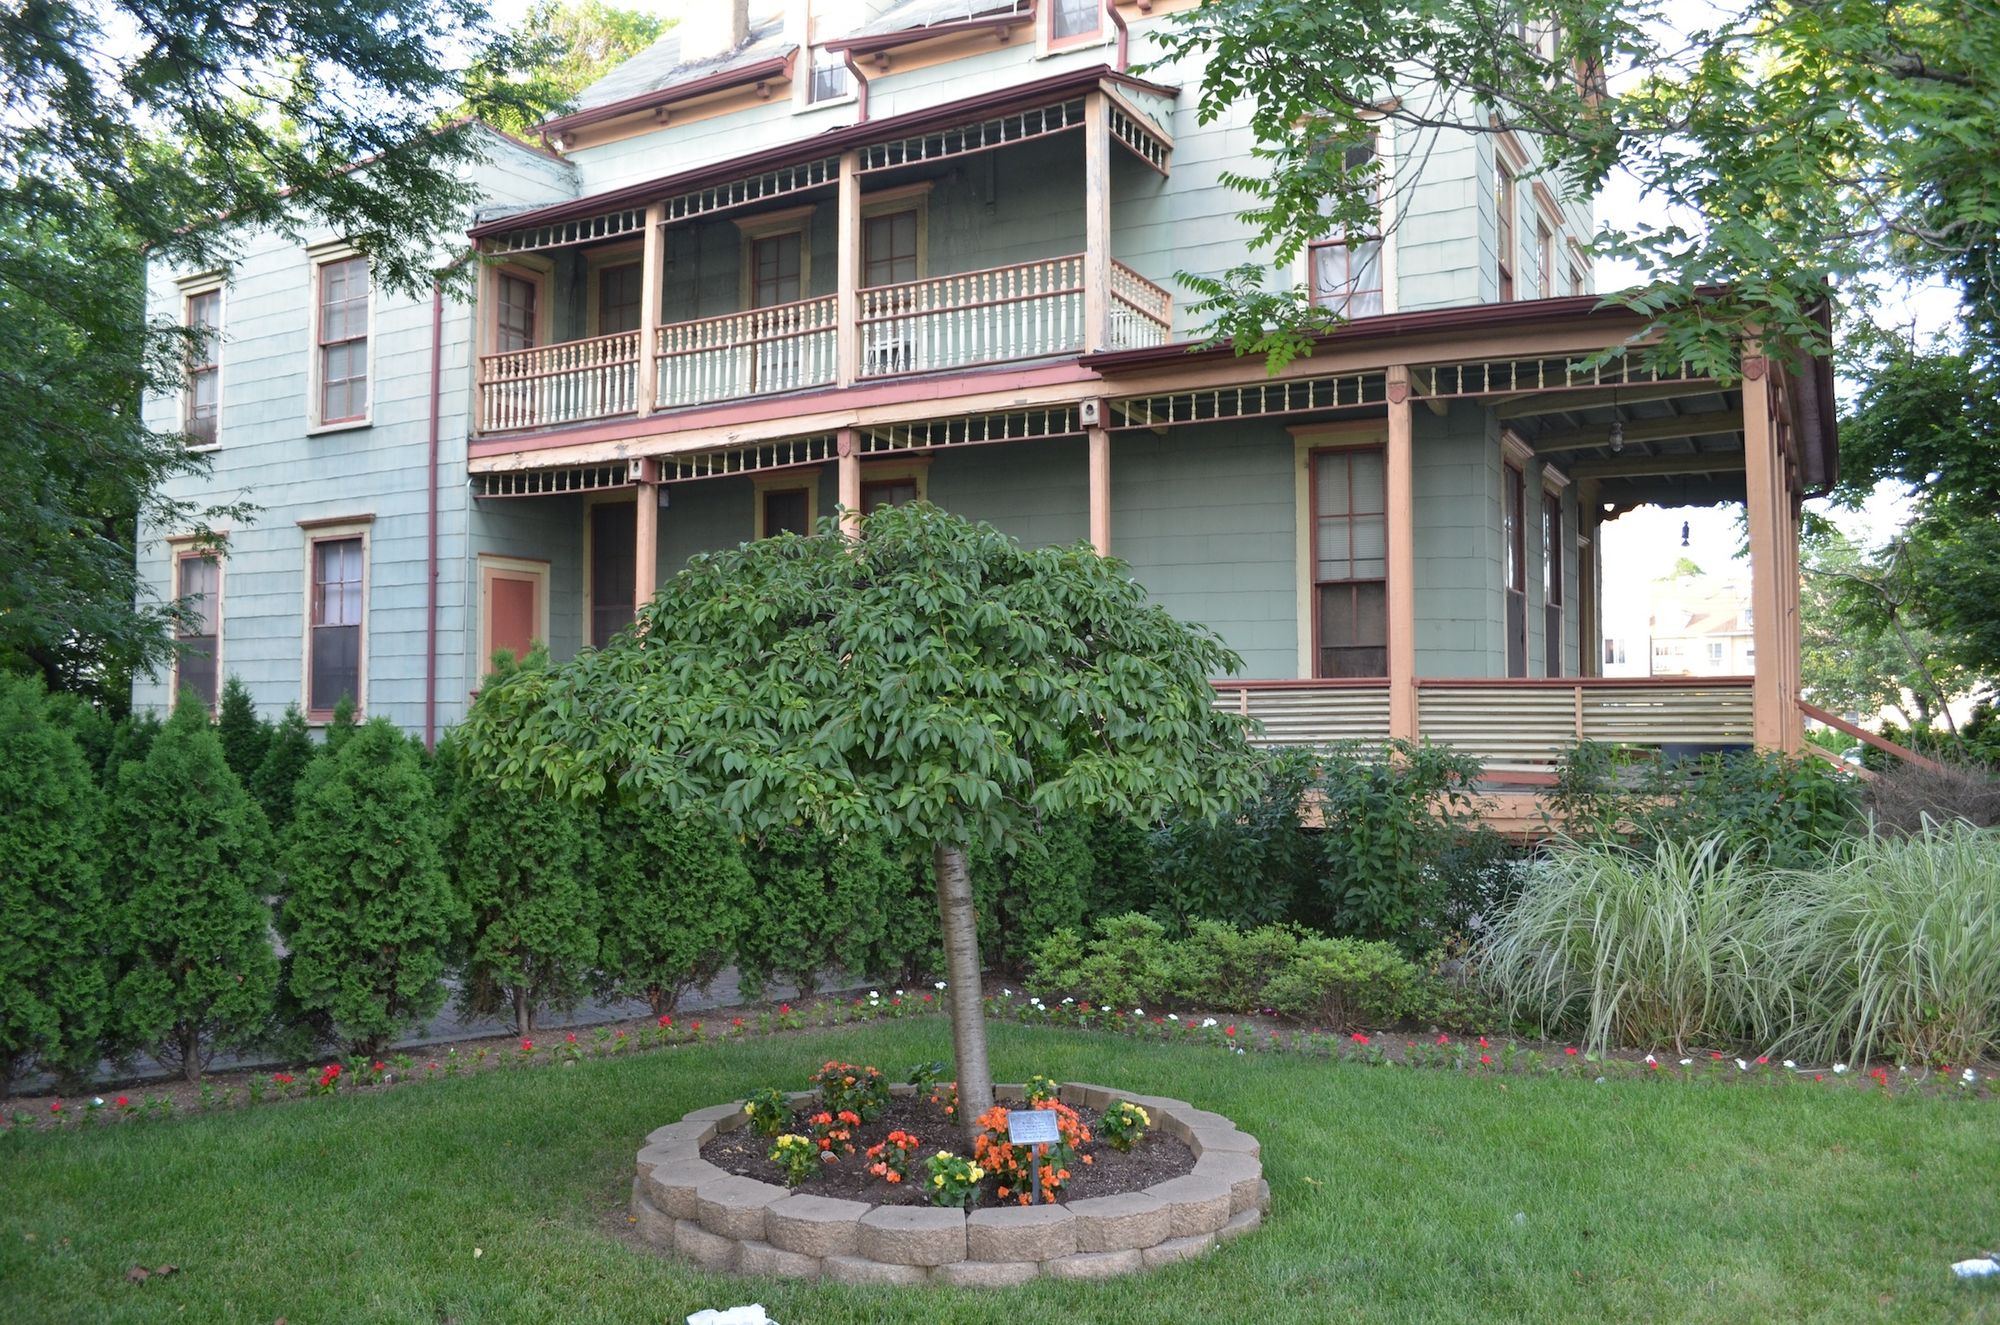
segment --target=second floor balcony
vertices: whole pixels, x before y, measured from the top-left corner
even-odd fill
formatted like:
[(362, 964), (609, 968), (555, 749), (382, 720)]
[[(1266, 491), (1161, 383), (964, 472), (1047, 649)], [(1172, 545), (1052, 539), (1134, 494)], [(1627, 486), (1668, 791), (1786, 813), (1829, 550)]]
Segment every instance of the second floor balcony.
[(1164, 344), (1172, 334), (1172, 296), (1111, 255), (1110, 199), (1164, 180), (1165, 151), (1110, 153), (1142, 130), (1123, 89), (1107, 84), (1026, 104), (972, 125), (885, 141), (593, 217), (507, 231), (483, 243), (476, 419), (481, 435), (540, 430), (753, 398)]

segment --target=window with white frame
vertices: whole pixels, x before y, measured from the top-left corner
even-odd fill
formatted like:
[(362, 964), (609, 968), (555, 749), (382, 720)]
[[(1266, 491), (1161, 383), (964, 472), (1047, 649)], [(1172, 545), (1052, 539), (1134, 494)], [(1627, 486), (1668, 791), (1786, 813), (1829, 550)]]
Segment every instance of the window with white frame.
[(808, 91), (808, 101), (815, 104), (843, 99), (854, 93), (851, 73), (840, 52), (823, 49), (815, 52)]
[(1052, 0), (1050, 7), (1050, 34), (1051, 44), (1079, 41), (1101, 34), (1103, 18), (1102, 0)]
[(187, 360), (183, 425), (192, 446), (212, 446), (218, 441), (222, 289), (217, 286), (188, 293), (185, 300), (185, 323), (188, 333)]
[(350, 699), (359, 707), (362, 703), (365, 615), (366, 533), (343, 530), (312, 537), (308, 544), (308, 627), (306, 684), (308, 716), (318, 721), (329, 717), (342, 698)]
[(353, 256), (332, 259), (318, 264), (315, 327), (316, 422), (322, 426), (366, 420), (369, 408), (369, 348), (371, 281), (366, 257)]

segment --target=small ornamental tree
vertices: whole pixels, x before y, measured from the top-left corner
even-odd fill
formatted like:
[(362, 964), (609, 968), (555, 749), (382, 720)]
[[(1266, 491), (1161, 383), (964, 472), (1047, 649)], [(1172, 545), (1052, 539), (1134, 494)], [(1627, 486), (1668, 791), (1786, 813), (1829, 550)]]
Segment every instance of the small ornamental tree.
[(278, 919), (290, 953), (287, 987), (295, 1005), (329, 1025), (334, 1036), (354, 1052), (372, 1053), (436, 1012), (445, 1000), (444, 974), (457, 916), (440, 845), (441, 828), (431, 784), (411, 743), (387, 719), (375, 718), (357, 728), (335, 752), (313, 764), (298, 784), (294, 816), (286, 834), (284, 858), (289, 893)]
[(296, 707), (289, 705), (283, 717), (272, 729), (264, 756), (247, 785), (261, 806), (273, 831), (282, 833), (291, 822), (297, 784), (318, 753), (307, 723)]
[(118, 770), (110, 831), (112, 875), (118, 895), (112, 927), (118, 974), (112, 1001), (121, 1043), (146, 1048), (196, 1081), (212, 1048), (259, 1030), (273, 1001), (277, 972), (265, 899), (273, 884), (271, 841), (262, 813), (230, 772), (205, 712), (192, 705), (180, 707), (160, 731), (142, 762), (128, 762)]
[(546, 672), (523, 672), (488, 689), (465, 732), (474, 755), (511, 781), (593, 798), (612, 788), (676, 812), (713, 809), (747, 833), (777, 833), (804, 823), (837, 835), (879, 834), (930, 854), (945, 945), (962, 1117), (968, 1124), (992, 1106), (975, 916), (965, 851), (974, 840), (1005, 852), (1033, 831), (1037, 815), (1095, 808), (1151, 819), (1172, 811), (1212, 814), (1241, 803), (1250, 791), (1242, 720), (1214, 708), (1209, 680), (1240, 664), (1211, 632), (1182, 624), (1154, 604), (1124, 567), (1081, 546), (1026, 549), (999, 532), (920, 503), (876, 511), (850, 540), (828, 522), (816, 536), (772, 538), (692, 559), (613, 645)]
[(744, 931), (752, 879), (734, 836), (708, 816), (664, 814), (616, 804), (605, 812), (596, 878), (601, 900), (598, 963), (608, 993), (646, 999), (655, 1016), (670, 1014), (688, 988), (705, 989), (734, 954)]
[(225, 758), (232, 771), (247, 790), (265, 755), (272, 736), (271, 726), (258, 717), (250, 692), (239, 679), (232, 675), (226, 680), (222, 691), (216, 728), (222, 743)]
[(51, 720), (39, 680), (0, 678), (0, 803), (7, 807), (0, 819), (0, 1096), (24, 1067), (35, 1064), (80, 1074), (96, 1064), (108, 1003), (104, 953), (108, 917), (101, 888), (100, 836), (103, 813), (102, 796), (70, 731)]

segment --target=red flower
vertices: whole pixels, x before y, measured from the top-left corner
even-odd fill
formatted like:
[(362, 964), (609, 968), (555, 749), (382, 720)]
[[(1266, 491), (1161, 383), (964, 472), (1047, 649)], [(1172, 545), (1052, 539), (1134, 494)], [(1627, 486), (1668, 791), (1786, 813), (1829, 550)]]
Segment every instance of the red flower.
[(1442, 1033), (1438, 1035), (1435, 1043), (1441, 1046), (1449, 1043), (1449, 1039), (1448, 1035)]
[(698, 1032), (701, 1028), (702, 1023), (698, 1020), (691, 1022), (691, 1030)]
[(1490, 1065), (1492, 1061), (1491, 1056), (1487, 1054), (1482, 1054), (1479, 1059), (1479, 1062), (1483, 1065)]
[(526, 1053), (533, 1051), (533, 1040), (525, 1038), (521, 1042), (521, 1052)]
[(1361, 1045), (1367, 1045), (1371, 1042), (1369, 1037), (1365, 1034), (1358, 1032), (1351, 1034), (1350, 1039), (1355, 1043)]
[(793, 1009), (789, 1003), (782, 1003), (780, 1009), (780, 1015), (790, 1015)]
[(744, 1024), (742, 1017), (737, 1017), (732, 1020), (732, 1026), (740, 1028)]
[(129, 1098), (123, 1095), (119, 1095), (116, 1100), (116, 1104), (120, 1109), (129, 1107)]
[(1482, 1036), (1477, 1041), (1477, 1048), (1485, 1049), (1490, 1047), (1488, 1040)]
[(62, 1102), (58, 1099), (51, 1102), (49, 1111), (53, 1114), (59, 1114), (62, 1110)]
[(1564, 1052), (1566, 1056), (1577, 1056), (1578, 1050), (1574, 1047), (1565, 1047)]
[(577, 1037), (574, 1032), (566, 1034), (566, 1043), (576, 1043)]
[(671, 1016), (662, 1015), (658, 1020), (658, 1025), (663, 1028), (671, 1028), (673, 1022)]
[(385, 1069), (384, 1063), (380, 1061), (375, 1061), (372, 1066), (372, 1070), (379, 1073)]
[(295, 1078), (291, 1075), (286, 1073), (281, 1072), (273, 1074), (272, 1081), (276, 1084), (282, 1086), (288, 1086), (294, 1083)]
[(1711, 1060), (1721, 1060), (1724, 1056), (1721, 1052), (1711, 1051)]
[(1231, 1025), (1225, 1028), (1224, 1033), (1225, 1037), (1233, 1039), (1237, 1033), (1237, 1029), (1235, 1025)]
[(1756, 1065), (1768, 1065), (1769, 1061), (1768, 1056), (1758, 1056), (1755, 1060)]
[[(426, 1065), (428, 1071), (434, 1071), (438, 1070), (439, 1064), (435, 1061), (429, 1061)], [(624, 1032), (620, 1032), (621, 1036)]]
[(929, 1003), (933, 1001), (933, 995), (929, 993), (924, 993), (921, 1000), (925, 1003)]

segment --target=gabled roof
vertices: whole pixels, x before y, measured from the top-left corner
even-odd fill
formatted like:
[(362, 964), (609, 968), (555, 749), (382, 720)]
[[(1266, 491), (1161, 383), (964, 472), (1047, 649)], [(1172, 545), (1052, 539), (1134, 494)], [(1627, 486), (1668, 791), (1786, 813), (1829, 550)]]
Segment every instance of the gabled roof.
[(931, 39), (994, 26), (1031, 22), (1035, 13), (1031, 0), (906, 0), (853, 32), (824, 42), (829, 50), (877, 51)]

